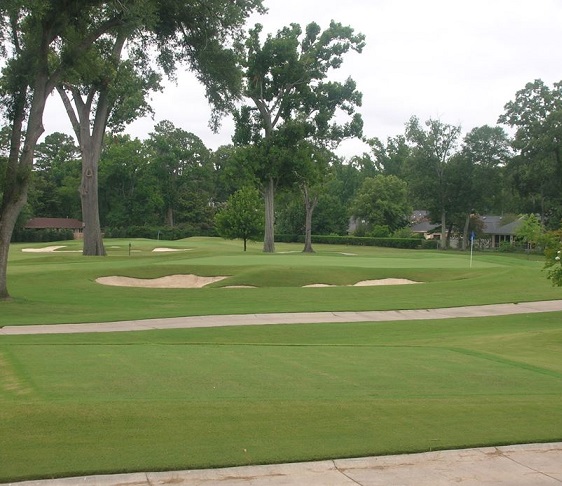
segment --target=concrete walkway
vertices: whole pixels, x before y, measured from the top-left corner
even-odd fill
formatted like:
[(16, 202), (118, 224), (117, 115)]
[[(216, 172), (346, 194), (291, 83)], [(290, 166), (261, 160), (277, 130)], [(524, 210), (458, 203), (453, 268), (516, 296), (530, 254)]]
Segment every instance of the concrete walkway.
[(0, 335), (46, 334), (103, 332), (119, 332), (182, 328), (237, 326), (244, 325), (296, 324), (317, 323), (372, 322), (388, 321), (444, 319), (466, 317), (480, 317), (562, 311), (562, 300), (545, 301), (505, 304), (470, 306), (434, 309), (378, 311), (346, 312), (279, 313), (239, 315), (213, 315), (139, 320), (99, 323), (42, 325), (26, 326), (5, 326), (0, 329)]
[[(340, 459), (315, 462), (241, 467), (218, 469), (163, 472), (156, 473), (150, 472), (9, 483), (20, 486), (150, 486), (170, 484), (188, 486), (358, 486), (445, 486), (461, 484), (465, 486), (523, 486), (562, 485), (562, 443), (549, 443), (493, 447), (350, 459)], [(209, 316), (83, 324), (31, 326), (6, 326), (0, 329), (0, 335), (143, 331), (141, 330), (244, 325), (356, 322), (439, 319), (493, 316), (562, 311), (562, 300), (511, 304), (472, 306), (440, 309), (358, 312), (334, 312)]]
[(126, 474), (68, 478), (51, 480), (10, 483), (19, 486), (145, 486), (168, 485), (197, 486), (370, 486), (447, 486), (452, 485), (473, 486), (553, 486), (562, 484), (562, 443), (541, 444), (495, 447), (352, 459), (330, 460), (315, 462), (213, 469), (150, 473), (146, 472)]

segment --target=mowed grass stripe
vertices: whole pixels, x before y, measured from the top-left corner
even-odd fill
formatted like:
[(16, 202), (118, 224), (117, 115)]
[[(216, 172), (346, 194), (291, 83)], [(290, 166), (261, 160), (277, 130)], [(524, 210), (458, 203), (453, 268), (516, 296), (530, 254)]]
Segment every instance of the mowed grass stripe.
[(24, 376), (33, 376), (37, 397), (52, 400), (93, 401), (146, 400), (222, 400), (226, 399), (259, 400), (315, 399), (331, 400), (373, 397), (382, 398), (522, 394), (562, 394), (561, 374), (504, 359), (491, 359), (481, 353), (425, 347), (275, 346), (185, 346), (158, 345), (96, 346), (57, 346), (56, 351), (50, 346), (19, 346), (12, 351), (18, 358), (17, 368), (24, 368)]
[(562, 440), (562, 378), (562, 355), (558, 344), (562, 335), (561, 312), (544, 315), (438, 321), (274, 326), (255, 328), (198, 329), (88, 335), (5, 337), (0, 346), (21, 384), (33, 392), (25, 397), (0, 396), (2, 468), (1, 480), (125, 471), (173, 469), (358, 456), (507, 443)]
[(0, 437), (2, 452), (0, 479), (4, 481), (37, 477), (87, 475), (129, 471), (162, 470), (315, 460), (339, 457), (352, 457), (524, 442), (558, 441), (561, 437), (560, 395), (520, 396), (467, 396), (463, 397), (332, 400), (279, 400), (169, 401), (156, 404), (152, 401), (72, 402), (29, 402), (0, 410), (4, 433)]

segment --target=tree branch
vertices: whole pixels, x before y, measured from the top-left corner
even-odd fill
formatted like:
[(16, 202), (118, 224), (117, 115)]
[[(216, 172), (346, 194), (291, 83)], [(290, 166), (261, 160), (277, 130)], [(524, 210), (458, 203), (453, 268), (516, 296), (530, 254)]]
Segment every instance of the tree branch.
[[(68, 116), (73, 128), (75, 134), (80, 145), (81, 136), (80, 131), (80, 123), (77, 117), (74, 109), (68, 95), (63, 87), (59, 85), (56, 88), (60, 96)], [(74, 102), (77, 102), (76, 97)], [(80, 104), (82, 101), (80, 98)]]

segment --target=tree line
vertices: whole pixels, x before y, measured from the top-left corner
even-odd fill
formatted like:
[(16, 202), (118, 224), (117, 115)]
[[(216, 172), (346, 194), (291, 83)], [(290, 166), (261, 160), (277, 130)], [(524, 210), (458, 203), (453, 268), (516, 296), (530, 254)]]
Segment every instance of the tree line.
[[(477, 214), (537, 214), (547, 229), (559, 229), (561, 217), (561, 180), (553, 176), (560, 170), (555, 138), (549, 148), (542, 129), (536, 139), (527, 138), (524, 151), (518, 148), (529, 127), (518, 121), (511, 137), (501, 125), (475, 127), (462, 138), (461, 127), (430, 119), (423, 122), (413, 115), (405, 125), (404, 133), (385, 140), (369, 139), (370, 152), (344, 160), (328, 149), (305, 153), (302, 159), (314, 160), (315, 175), (311, 176), (301, 169), (298, 158), (287, 158), (287, 169), (293, 165), (289, 175), (279, 172), (286, 179), (276, 195), (275, 228), (278, 233), (302, 235), (307, 231), (320, 235), (346, 235), (351, 217), (359, 222), (355, 228), (356, 234), (375, 236), (407, 235), (412, 209), (427, 209), (432, 222), (443, 225), (447, 235), (460, 234), (466, 244), (468, 232), (479, 231)], [(247, 238), (263, 238), (263, 181), (255, 167), (255, 146), (234, 143), (211, 151), (196, 135), (174, 126), (170, 121), (161, 121), (145, 141), (118, 134), (107, 137), (100, 157), (99, 176), (99, 210), (102, 227), (116, 235), (126, 235), (126, 228), (151, 228), (152, 233), (175, 227), (178, 235), (229, 234), (224, 213), (219, 224), (216, 218), (229, 203), (235, 204), (237, 219), (247, 210), (247, 220), (237, 223), (251, 226), (230, 234)], [(37, 146), (30, 201), (23, 219), (31, 215), (81, 218), (81, 209), (77, 190), (81, 175), (79, 149), (71, 136), (55, 132)], [(515, 95), (528, 101), (538, 87), (545, 92), (543, 83), (535, 80)], [(499, 121), (506, 122), (515, 112), (515, 102), (509, 102)], [(312, 199), (314, 203), (314, 218), (306, 208)], [(536, 109), (546, 104), (536, 99)], [(530, 111), (526, 116), (535, 119)]]

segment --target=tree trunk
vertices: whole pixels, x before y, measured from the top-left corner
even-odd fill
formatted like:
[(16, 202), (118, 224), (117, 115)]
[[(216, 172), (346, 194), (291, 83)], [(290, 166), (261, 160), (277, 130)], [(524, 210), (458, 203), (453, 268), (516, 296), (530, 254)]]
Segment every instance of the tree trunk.
[(447, 235), (446, 218), (446, 214), (445, 210), (442, 210), (441, 215), (441, 235), (440, 248), (442, 249), (446, 249), (447, 247)]
[(167, 211), (166, 212), (166, 224), (171, 228), (175, 227), (174, 226), (174, 212), (172, 207), (168, 207)]
[(265, 221), (264, 242), (263, 251), (267, 253), (275, 253), (274, 234), (274, 200), (275, 190), (273, 178), (270, 177), (267, 182), (264, 190), (265, 212)]
[(12, 234), (18, 217), (21, 210), (25, 204), (27, 199), (27, 193), (28, 183), (23, 183), (16, 191), (12, 190), (12, 197), (2, 209), (0, 216), (0, 300), (8, 299), (9, 295), (7, 287), (7, 268), (8, 256)]
[[(92, 86), (83, 101), (81, 91), (75, 86), (64, 87), (58, 84), (57, 89), (60, 95), (74, 130), (81, 149), (82, 161), (82, 177), (80, 189), (82, 208), (82, 216), (84, 224), (83, 256), (105, 256), (106, 254), (103, 242), (99, 214), (98, 187), (98, 169), (106, 126), (113, 104), (110, 100), (109, 92), (110, 88), (107, 84), (98, 88)], [(120, 31), (112, 50), (112, 56), (117, 64), (120, 60), (121, 54), (126, 38), (124, 33)], [(93, 121), (91, 120), (92, 106), (97, 93), (98, 97)], [(76, 113), (65, 90), (69, 90), (72, 94)]]
[(47, 66), (48, 38), (48, 32), (44, 32), (40, 50), (38, 54), (37, 69), (27, 123), (23, 148), (20, 154), (23, 127), (25, 119), (25, 101), (28, 94), (29, 86), (22, 85), (19, 92), (13, 94), (13, 114), (11, 130), (10, 148), (2, 198), (0, 208), (0, 299), (4, 300), (9, 298), (7, 283), (8, 254), (13, 231), (19, 215), (27, 200), (27, 195), (33, 166), (34, 152), (38, 140), (44, 130), (42, 121), (47, 98), (52, 88), (49, 82)]
[(317, 206), (318, 198), (311, 198), (308, 189), (305, 184), (303, 188), (305, 208), (305, 244), (303, 252), (308, 253), (315, 253), (312, 247), (311, 236), (312, 218), (315, 207)]
[(468, 232), (470, 223), (470, 213), (468, 213), (466, 217), (465, 223), (463, 231), (462, 248), (463, 251), (466, 251), (467, 247), (468, 236)]
[(80, 188), (80, 192), (82, 207), (82, 216), (84, 225), (83, 238), (83, 256), (106, 256), (103, 240), (99, 216), (98, 191), (98, 171), (99, 155), (96, 150), (89, 150), (88, 153), (83, 152), (82, 161), (82, 179)]

